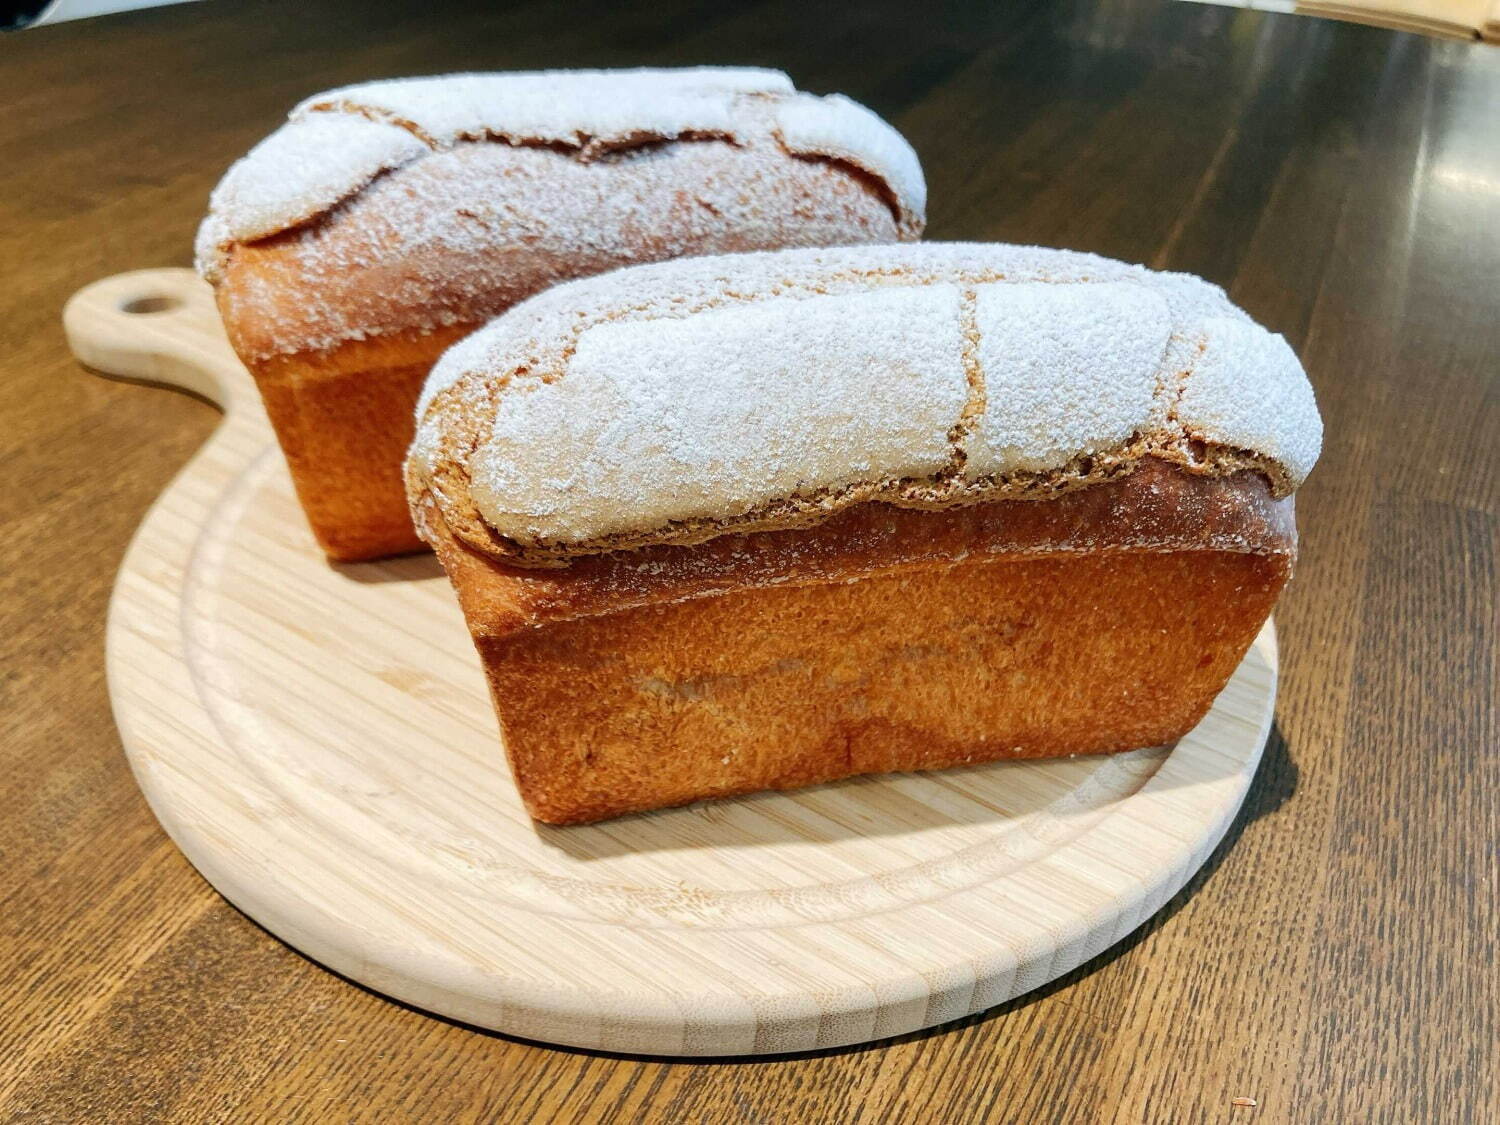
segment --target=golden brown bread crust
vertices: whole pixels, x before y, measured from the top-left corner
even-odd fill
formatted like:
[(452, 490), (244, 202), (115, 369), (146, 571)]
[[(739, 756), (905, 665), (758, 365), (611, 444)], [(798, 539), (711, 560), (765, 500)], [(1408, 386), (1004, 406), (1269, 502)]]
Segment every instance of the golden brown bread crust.
[(876, 503), (848, 509), (812, 528), (725, 536), (689, 547), (666, 545), (581, 558), (562, 570), (514, 567), (472, 549), (456, 537), (429, 496), (418, 505), (418, 530), (435, 549), (456, 587), (472, 634), (492, 638), (558, 622), (769, 585), (843, 583), (901, 569), (956, 565), (972, 557), (1135, 550), (1213, 550), (1290, 555), (1296, 549), (1292, 501), (1275, 501), (1264, 478), (1253, 471), (1226, 478), (1197, 476), (1173, 464), (1149, 457), (1129, 476), (1044, 501), (1012, 500), (938, 511), (912, 510)]
[[(278, 358), (260, 366), (256, 382), (286, 460), (299, 499), (320, 548), (334, 561), (354, 561), (422, 550), (424, 545), (413, 528), (399, 467), (413, 436), (414, 421), (411, 408), (432, 364), (420, 356), (436, 342), (395, 339), (386, 350), (391, 363), (362, 367), (342, 357), (300, 365), (293, 359)], [(418, 355), (416, 362), (401, 363), (403, 348)], [(371, 363), (372, 346), (363, 345), (363, 362)]]
[(1287, 575), (1287, 557), (1211, 551), (1037, 557), (888, 575), (855, 584), (761, 589), (586, 619), (479, 644), (518, 788), (533, 817), (551, 824), (581, 823), (708, 798), (809, 785), (864, 773), (937, 769), (983, 761), (1119, 751), (1171, 742), (1197, 724), (1256, 634)]
[[(921, 233), (899, 224), (882, 183), (849, 164), (789, 155), (763, 136), (754, 144), (688, 139), (645, 149), (634, 158), (662, 160), (671, 149), (675, 174), (627, 181), (628, 160), (581, 162), (576, 153), (496, 144), (462, 144), (397, 170), (310, 224), (229, 250), (216, 298), (232, 345), (258, 382), (316, 538), (331, 557), (352, 560), (417, 549), (400, 475), (421, 378), (452, 342), (551, 283), (621, 266), (684, 254), (725, 253), (789, 246), (888, 241)], [(601, 184), (617, 180), (626, 196), (609, 239), (590, 239), (590, 224), (611, 221), (594, 213)], [(732, 222), (715, 216), (702, 185), (733, 184), (753, 206)], [(434, 238), (413, 200), (443, 200), (440, 217), (474, 227), (470, 239)], [(538, 197), (549, 201), (546, 223), (530, 223), (526, 215)]]
[(1265, 621), (1296, 553), (1290, 501), (1273, 501), (1264, 477), (1203, 478), (1151, 459), (1129, 477), (1049, 501), (1006, 501), (934, 513), (865, 504), (812, 529), (723, 538), (692, 547), (664, 547), (583, 560), (562, 571), (509, 567), (466, 547), (449, 532), (429, 497), (418, 522), (454, 582), (484, 665), (521, 795), (535, 818), (559, 825), (769, 788), (789, 788), (870, 772), (940, 768), (1001, 758), (1118, 751), (1175, 740), (1199, 721)]

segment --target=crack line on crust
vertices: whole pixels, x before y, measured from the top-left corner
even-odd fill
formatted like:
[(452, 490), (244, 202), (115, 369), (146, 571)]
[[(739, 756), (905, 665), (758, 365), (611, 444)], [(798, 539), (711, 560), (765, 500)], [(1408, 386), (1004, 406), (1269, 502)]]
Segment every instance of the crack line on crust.
[(977, 318), (978, 289), (971, 286), (963, 289), (960, 295), (959, 313), (962, 344), (961, 360), (968, 389), (968, 397), (958, 420), (950, 432), (950, 441), (953, 447), (953, 473), (955, 477), (962, 475), (968, 456), (967, 443), (988, 408), (987, 389), (984, 372), (979, 354), (980, 334)]
[[(960, 315), (963, 319), (964, 365), (970, 396), (949, 436), (954, 445), (954, 462), (935, 477), (869, 480), (773, 500), (732, 518), (675, 520), (658, 527), (627, 533), (616, 533), (583, 543), (521, 542), (502, 535), (487, 523), (467, 490), (469, 460), (487, 440), (501, 391), (511, 378), (472, 369), (435, 396), (420, 424), (433, 424), (433, 413), (457, 412), (468, 453), (454, 469), (454, 484), (464, 493), (462, 519), (449, 521), (458, 538), (477, 551), (516, 566), (546, 569), (567, 566), (579, 558), (658, 545), (692, 546), (724, 535), (812, 527), (849, 506), (878, 500), (908, 509), (937, 511), (1003, 499), (1046, 500), (1132, 473), (1144, 458), (1155, 455), (1200, 476), (1225, 476), (1248, 469), (1265, 475), (1277, 496), (1291, 492), (1285, 473), (1267, 457), (1214, 442), (1194, 442), (1183, 430), (1175, 412), (1192, 365), (1175, 374), (1177, 384), (1165, 428), (1177, 428), (1182, 436), (1135, 433), (1111, 448), (1074, 456), (1064, 464), (1044, 471), (1016, 471), (966, 479), (961, 473), (968, 452), (959, 444), (970, 436), (987, 405), (987, 387), (978, 361), (977, 286), (1012, 280), (1004, 268), (965, 269), (949, 279), (939, 271), (882, 266), (845, 268), (809, 280), (789, 277), (757, 287), (735, 288), (727, 286), (670, 310), (658, 310), (652, 300), (626, 302), (575, 320), (556, 347), (564, 359), (554, 371), (532, 372), (547, 381), (563, 376), (581, 333), (599, 324), (633, 320), (648, 313), (667, 319), (687, 318), (712, 310), (776, 298), (837, 294), (850, 285), (907, 287), (951, 282), (961, 286)], [(479, 383), (490, 406), (484, 417), (465, 416), (463, 389)], [(1097, 284), (1102, 280), (1088, 275), (1074, 278), (1036, 277), (1027, 280), (1052, 284)], [(1164, 358), (1160, 389), (1173, 377)], [(445, 468), (438, 463), (422, 473)]]
[(359, 117), (378, 124), (386, 124), (400, 128), (409, 133), (433, 151), (441, 150), (444, 146), (414, 122), (386, 110), (356, 102), (341, 99), (336, 101), (320, 102), (306, 107), (304, 113), (329, 113)]

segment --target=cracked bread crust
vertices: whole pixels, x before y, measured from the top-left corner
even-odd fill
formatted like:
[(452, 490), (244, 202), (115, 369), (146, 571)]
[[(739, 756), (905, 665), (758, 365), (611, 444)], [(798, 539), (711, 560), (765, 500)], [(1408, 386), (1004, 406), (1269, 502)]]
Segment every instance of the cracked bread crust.
[[(454, 535), (471, 549), (518, 567), (558, 567), (598, 553), (710, 542), (720, 536), (808, 528), (863, 503), (937, 512), (1000, 500), (1047, 500), (1128, 476), (1150, 458), (1211, 479), (1257, 472), (1277, 497), (1289, 495), (1316, 460), (1322, 429), (1305, 375), (1285, 342), (1255, 325), (1216, 288), (1195, 278), (1157, 273), (1088, 255), (1008, 246), (926, 244), (750, 255), (637, 268), (560, 287), (529, 301), (450, 351), (428, 380), (407, 472), (412, 503), (430, 497)], [(861, 325), (857, 301), (953, 289), (956, 324), (947, 344), (934, 345), (946, 326), (903, 323), (867, 357), (857, 347), (891, 326), (875, 316)], [(870, 408), (868, 419), (819, 409), (843, 363), (849, 396), (918, 375), (908, 398)], [(591, 397), (577, 368), (589, 344), (623, 327), (643, 330), (592, 350), (611, 354), (614, 366), (597, 382), (611, 394)], [(948, 422), (932, 421), (922, 444), (892, 449), (886, 438), (942, 395), (953, 404)], [(773, 308), (737, 352), (713, 347), (731, 318)], [(684, 341), (656, 384), (641, 383), (653, 350), (669, 334)], [(779, 484), (810, 468), (806, 450), (833, 461), (825, 476), (782, 491)], [(750, 404), (701, 451), (691, 445), (743, 398)], [(751, 377), (715, 387), (720, 369), (748, 363)], [(1035, 345), (1013, 343), (1047, 315), (1054, 317)], [(908, 345), (889, 372), (868, 381), (871, 369)], [(821, 331), (829, 342), (822, 353), (795, 350)], [(1005, 429), (1050, 413), (1049, 419), (1015, 435)], [(782, 480), (756, 478), (765, 464), (781, 467)], [(1118, 399), (1090, 415), (1088, 400)], [(1143, 318), (1155, 326), (1125, 342)], [(641, 400), (655, 411), (623, 413)], [(761, 351), (774, 355), (762, 378)], [(822, 317), (801, 316), (821, 301)]]
[(769, 109), (753, 102), (741, 111), (743, 134), (737, 141), (695, 138), (645, 143), (591, 161), (553, 147), (464, 141), (380, 175), (357, 193), (300, 223), (248, 241), (227, 241), (199, 266), (214, 281), (221, 314), (237, 353), (251, 366), (281, 357), (337, 356), (341, 349), (400, 335), (472, 330), (525, 298), (560, 282), (624, 266), (688, 255), (915, 239), (922, 233), (921, 216), (896, 216), (886, 186), (862, 168), (833, 159), (790, 155), (770, 132)]
[[(679, 142), (717, 142), (841, 165), (864, 176), (886, 200), (906, 238), (920, 235), (926, 190), (917, 157), (899, 133), (866, 108), (838, 94), (820, 97), (798, 92), (780, 71), (749, 68), (702, 67), (667, 69), (479, 73), (378, 81), (313, 95), (294, 108), (285, 124), (232, 166), (214, 192), (197, 240), (198, 265), (205, 279), (218, 284), (229, 249), (303, 226), (355, 197), (380, 178), (468, 145), (544, 149), (580, 164), (615, 162)], [(608, 227), (577, 233), (607, 239)]]

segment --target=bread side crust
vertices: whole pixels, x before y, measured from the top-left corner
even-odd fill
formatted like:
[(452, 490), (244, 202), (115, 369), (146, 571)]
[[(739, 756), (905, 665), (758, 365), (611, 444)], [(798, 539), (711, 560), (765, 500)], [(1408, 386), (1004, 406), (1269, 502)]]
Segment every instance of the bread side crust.
[(1173, 742), (1200, 722), (1261, 626), (1288, 573), (1287, 557), (1208, 550), (1035, 555), (890, 573), (855, 583), (761, 588), (552, 625), (478, 643), (519, 794), (536, 820), (571, 825), (701, 800), (824, 783), (862, 774), (942, 769), (998, 760), (1116, 752)]
[(311, 379), (256, 377), (263, 402), (285, 457), (297, 495), (319, 547), (334, 561), (354, 561), (420, 551), (425, 546), (413, 527), (400, 476), (400, 461), (414, 431), (410, 405), (430, 367), (430, 360), (330, 372)]
[(948, 568), (972, 561), (1127, 552), (1208, 551), (1279, 556), (1291, 563), (1297, 551), (1293, 500), (1275, 498), (1263, 476), (1251, 471), (1224, 478), (1196, 475), (1171, 462), (1149, 457), (1129, 476), (1045, 501), (1007, 500), (942, 511), (924, 511), (874, 504), (847, 509), (815, 527), (719, 537), (691, 547), (663, 545), (578, 559), (561, 569), (515, 567), (469, 547), (451, 528), (430, 493), (418, 498), (417, 531), (435, 550), (453, 582), (473, 636), (493, 639), (578, 618), (602, 616), (756, 588), (849, 583), (898, 572)]
[(1130, 477), (1046, 502), (1005, 501), (941, 513), (869, 505), (845, 511), (816, 528), (725, 537), (692, 547), (657, 547), (582, 560), (561, 571), (508, 567), (455, 538), (429, 495), (418, 506), (418, 528), (435, 549), (455, 588), (487, 676), (518, 790), (534, 818), (552, 824), (582, 823), (709, 798), (805, 786), (865, 773), (937, 769), (994, 760), (1122, 751), (1172, 741), (1200, 721), (1265, 620), (1294, 563), (1293, 502), (1275, 499), (1259, 473), (1204, 479), (1168, 462), (1148, 460)]
[(1256, 634), (1287, 575), (1287, 557), (1214, 551), (1120, 552), (1101, 554), (1048, 554), (885, 573), (860, 582), (754, 589), (552, 625), (478, 643), (519, 792), (533, 817), (552, 824), (582, 823), (704, 799), (811, 785), (868, 773), (941, 769), (997, 760), (1115, 752), (1172, 742), (1200, 721)]

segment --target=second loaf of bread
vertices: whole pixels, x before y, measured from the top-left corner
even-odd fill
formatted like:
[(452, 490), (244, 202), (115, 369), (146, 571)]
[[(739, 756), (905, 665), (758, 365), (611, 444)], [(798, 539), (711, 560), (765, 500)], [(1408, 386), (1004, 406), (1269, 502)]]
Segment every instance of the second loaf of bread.
[(314, 532), (330, 556), (353, 560), (416, 547), (399, 474), (417, 392), (431, 364), (448, 345), (518, 301), (552, 284), (633, 263), (694, 254), (916, 239), (922, 230), (925, 190), (916, 156), (890, 125), (846, 98), (800, 94), (782, 73), (766, 70), (699, 68), (679, 70), (459, 75), (372, 83), (313, 96), (223, 178), (198, 236), (199, 269), (215, 288), (230, 341), (257, 380)]
[(449, 352), (428, 382), (407, 471), (416, 521), (452, 580), (490, 685), (519, 792), (535, 818), (561, 824), (876, 771), (934, 769), (981, 761), (1123, 750), (1175, 740), (1202, 718), (1267, 617), (1296, 555), (1291, 495), (1318, 457), (1322, 424), (1296, 355), (1205, 282), (1078, 254), (1007, 246), (930, 244), (745, 255), (639, 267), (560, 287), (521, 306)]

